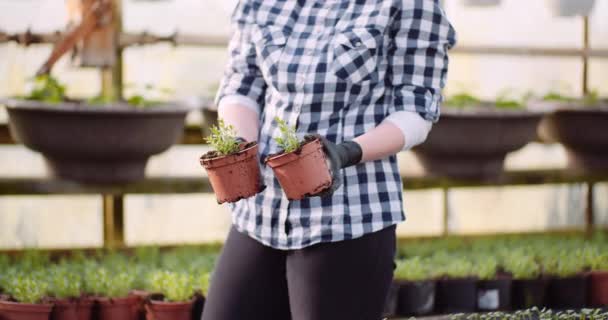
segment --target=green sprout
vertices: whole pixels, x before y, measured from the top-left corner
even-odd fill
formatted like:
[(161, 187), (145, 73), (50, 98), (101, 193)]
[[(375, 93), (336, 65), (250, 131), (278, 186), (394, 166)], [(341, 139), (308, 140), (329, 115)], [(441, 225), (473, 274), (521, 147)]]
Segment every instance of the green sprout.
[(479, 105), (481, 102), (481, 100), (468, 93), (461, 93), (454, 95), (446, 99), (445, 104), (448, 106), (458, 108), (463, 108), (475, 106)]
[(63, 299), (76, 298), (80, 296), (82, 292), (82, 277), (75, 269), (67, 265), (58, 265), (50, 268), (48, 272), (48, 277), (49, 293), (56, 298)]
[(17, 302), (34, 304), (39, 303), (48, 293), (48, 283), (43, 278), (36, 274), (30, 274), (22, 273), (14, 276), (9, 285), (8, 292)]
[(191, 275), (184, 273), (165, 271), (156, 271), (151, 273), (149, 282), (151, 289), (155, 292), (162, 293), (164, 296), (166, 301), (177, 302), (182, 302), (190, 300), (194, 293), (194, 281)]
[(275, 140), (279, 146), (282, 148), (285, 153), (289, 153), (297, 150), (300, 146), (300, 141), (298, 140), (294, 126), (288, 126), (287, 122), (275, 116), (275, 120), (279, 126), (279, 130), (281, 134), (280, 136), (275, 138)]
[(231, 125), (226, 125), (222, 119), (220, 119), (217, 126), (213, 125), (210, 129), (212, 133), (206, 138), (206, 142), (210, 144), (220, 155), (228, 155), (236, 153), (240, 151), (239, 144), (237, 137), (237, 133), (235, 128)]
[(400, 280), (415, 281), (419, 281), (426, 280), (430, 278), (430, 266), (426, 264), (424, 260), (419, 257), (407, 258), (409, 259), (398, 260), (396, 263), (396, 267), (394, 272), (395, 278)]
[(48, 103), (55, 104), (59, 103), (65, 100), (65, 86), (60, 83), (57, 79), (48, 74), (40, 75), (34, 78), (34, 85), (33, 89), (28, 96), (25, 97), (25, 99), (39, 101)]
[(542, 97), (542, 100), (545, 101), (549, 101), (566, 102), (570, 102), (574, 101), (574, 99), (570, 97), (562, 95), (557, 92), (553, 91), (550, 91)]
[(115, 298), (126, 297), (133, 288), (136, 278), (135, 273), (123, 271), (121, 272), (112, 272), (102, 266), (98, 268), (86, 270), (84, 277), (85, 279), (85, 286), (88, 293), (94, 294), (110, 298)]

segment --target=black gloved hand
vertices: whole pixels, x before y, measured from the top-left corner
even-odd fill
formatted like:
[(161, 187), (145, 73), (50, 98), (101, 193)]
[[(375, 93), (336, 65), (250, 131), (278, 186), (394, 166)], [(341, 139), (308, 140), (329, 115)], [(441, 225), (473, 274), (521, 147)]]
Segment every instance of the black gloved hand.
[(332, 178), (332, 185), (327, 189), (313, 196), (325, 197), (330, 195), (341, 186), (342, 182), (340, 171), (342, 169), (360, 163), (362, 156), (362, 150), (359, 144), (353, 141), (346, 141), (339, 144), (336, 144), (317, 134), (306, 135), (317, 138), (322, 142), (324, 151), (328, 159)]

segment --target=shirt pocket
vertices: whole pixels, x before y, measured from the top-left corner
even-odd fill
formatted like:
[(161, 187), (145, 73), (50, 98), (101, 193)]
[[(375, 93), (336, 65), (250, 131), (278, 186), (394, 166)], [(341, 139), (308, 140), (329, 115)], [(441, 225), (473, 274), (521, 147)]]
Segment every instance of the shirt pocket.
[(377, 79), (377, 52), (379, 48), (378, 40), (380, 33), (378, 30), (370, 28), (354, 28), (349, 30), (338, 33), (334, 38), (334, 43), (333, 50), (334, 58), (331, 67), (334, 74), (339, 78), (350, 82), (357, 83), (367, 80)]
[(253, 41), (255, 42), (256, 51), (259, 61), (259, 66), (262, 72), (262, 74), (269, 78), (276, 75), (278, 71), (281, 55), (287, 42), (288, 36), (283, 30), (283, 28), (274, 26), (258, 26), (254, 31)]

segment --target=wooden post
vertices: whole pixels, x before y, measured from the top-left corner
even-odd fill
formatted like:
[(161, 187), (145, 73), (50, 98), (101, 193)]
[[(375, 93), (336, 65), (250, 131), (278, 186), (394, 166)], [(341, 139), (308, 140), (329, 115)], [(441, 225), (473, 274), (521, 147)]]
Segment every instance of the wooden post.
[(589, 64), (589, 54), (590, 48), (589, 31), (590, 33), (589, 26), (589, 17), (584, 15), (583, 20), (583, 48), (584, 54), (583, 52), (582, 81), (582, 92), (585, 97), (589, 93), (588, 82), (589, 78), (588, 74)]
[(123, 195), (104, 194), (102, 195), (103, 199), (104, 233), (104, 248), (120, 248), (125, 246), (124, 227), (124, 210)]
[(586, 200), (585, 219), (585, 229), (587, 237), (591, 237), (595, 229), (594, 208), (594, 182), (590, 182), (586, 184), (587, 188)]
[(115, 51), (114, 64), (109, 68), (105, 68), (101, 70), (102, 95), (106, 101), (115, 101), (123, 99), (123, 62), (122, 55), (123, 51), (121, 46), (118, 43), (120, 39), (122, 31), (122, 5), (121, 0), (112, 0), (112, 4), (113, 12), (112, 29), (114, 33), (114, 38), (115, 43), (114, 47)]
[(444, 187), (443, 189), (442, 187), (443, 203), (443, 223), (442, 236), (448, 236), (449, 232), (449, 210), (450, 212), (449, 203), (449, 189), (448, 187)]

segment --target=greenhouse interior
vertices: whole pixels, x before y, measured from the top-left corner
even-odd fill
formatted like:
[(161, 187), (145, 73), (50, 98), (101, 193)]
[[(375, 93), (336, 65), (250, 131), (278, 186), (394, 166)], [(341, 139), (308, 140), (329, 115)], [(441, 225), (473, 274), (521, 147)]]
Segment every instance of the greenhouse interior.
[(189, 320), (572, 319), (608, 319), (608, 1), (602, 0), (204, 0), (0, 0), (0, 320)]

